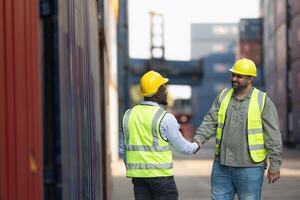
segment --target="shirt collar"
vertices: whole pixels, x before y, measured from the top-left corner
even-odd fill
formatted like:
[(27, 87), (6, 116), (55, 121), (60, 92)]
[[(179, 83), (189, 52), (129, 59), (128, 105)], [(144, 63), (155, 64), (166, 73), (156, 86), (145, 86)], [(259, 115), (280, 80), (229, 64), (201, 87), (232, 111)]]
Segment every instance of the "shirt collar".
[(159, 104), (155, 102), (151, 101), (143, 101), (139, 104), (145, 105), (158, 106), (159, 106)]

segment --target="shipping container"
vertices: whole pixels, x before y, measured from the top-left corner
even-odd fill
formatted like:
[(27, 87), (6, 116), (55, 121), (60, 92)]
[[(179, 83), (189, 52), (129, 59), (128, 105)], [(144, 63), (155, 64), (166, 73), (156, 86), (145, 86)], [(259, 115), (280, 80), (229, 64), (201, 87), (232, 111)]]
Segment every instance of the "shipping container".
[(236, 50), (236, 43), (237, 43), (236, 39), (234, 40), (217, 40), (211, 39), (209, 40), (197, 40), (192, 42), (191, 47), (191, 59), (194, 60), (200, 59), (215, 53), (234, 53)]
[(257, 69), (257, 75), (258, 76), (254, 77), (254, 85), (256, 86), (258, 85), (263, 87), (264, 85), (264, 70), (262, 66), (256, 65)]
[(291, 91), (292, 101), (295, 102), (300, 102), (300, 59), (292, 63), (291, 76), (292, 81), (291, 82)]
[(220, 80), (216, 79), (204, 79), (201, 84), (201, 85), (192, 88), (192, 97), (197, 96), (197, 98), (208, 97), (212, 98), (217, 96), (219, 92), (220, 92), (225, 88), (231, 87), (230, 79), (224, 79)]
[(269, 76), (265, 76), (265, 90), (268, 94), (271, 99), (274, 103), (277, 103), (278, 94), (277, 91), (277, 83), (276, 85), (277, 79), (277, 73), (275, 73)]
[(239, 43), (239, 49), (237, 57), (240, 58), (248, 58), (252, 60), (253, 60), (256, 65), (262, 65), (262, 46), (261, 41), (253, 40), (252, 41), (246, 40), (240, 40)]
[(39, 200), (43, 198), (43, 183), (42, 126), (42, 82), (40, 63), (40, 46), (39, 15), (38, 9), (39, 1), (34, 0), (30, 1), (0, 1), (0, 158), (1, 162), (0, 167), (0, 200)]
[(231, 76), (230, 75), (229, 69), (231, 68), (235, 61), (235, 55), (232, 53), (215, 53), (200, 59), (199, 64), (203, 70), (203, 78), (206, 79), (215, 79), (222, 80), (227, 79)]
[(288, 142), (287, 125), (287, 107), (286, 103), (282, 103), (284, 104), (277, 104), (275, 105), (277, 110), (278, 118), (279, 122), (279, 126), (282, 137), (282, 139), (284, 143), (288, 143), (289, 141)]
[(264, 83), (262, 84), (255, 84), (254, 82), (254, 87), (258, 89), (259, 90), (266, 92), (265, 88), (265, 84)]
[[(59, 23), (60, 67), (59, 71), (60, 77), (61, 130), (63, 134), (61, 139), (62, 147), (62, 173), (64, 185), (62, 197), (65, 199), (110, 199), (111, 179), (111, 163), (118, 158), (118, 109), (116, 52), (117, 48), (117, 37), (116, 33), (118, 10), (118, 1), (114, 1), (110, 0), (106, 1), (80, 0), (70, 0), (65, 2), (59, 1)], [(99, 9), (97, 13), (97, 5)]]
[(299, 101), (293, 103), (292, 121), (292, 134), (290, 140), (291, 143), (295, 144), (298, 149), (300, 146), (300, 105)]
[(263, 53), (264, 57), (264, 65), (263, 63), (264, 69), (264, 75), (267, 76), (272, 76), (273, 73), (276, 73), (276, 50), (275, 41), (275, 37), (270, 37), (269, 39), (268, 37), (268, 42), (264, 47)]
[(195, 24), (191, 24), (191, 34), (192, 42), (196, 41), (197, 42), (199, 40), (204, 41), (208, 39), (213, 40), (219, 40), (217, 41), (223, 40), (228, 41), (226, 40), (231, 40), (236, 38), (238, 34), (238, 28), (237, 24), (233, 23), (211, 23), (213, 24), (205, 23), (193, 23)]
[(236, 44), (238, 35), (238, 28), (237, 24), (223, 23), (225, 24), (191, 24), (191, 59), (194, 60), (200, 59), (211, 54), (218, 53), (226, 53), (231, 52), (231, 53), (235, 52), (236, 48)]
[(300, 15), (299, 15), (292, 18), (291, 23), (291, 45), (292, 59), (294, 60), (300, 58), (300, 33)]
[[(277, 78), (275, 81), (276, 89), (277, 90), (276, 93), (277, 93), (276, 98), (276, 102), (282, 104), (286, 104), (287, 102), (287, 88), (286, 73), (286, 69), (281, 70), (283, 71), (278, 71)], [(274, 82), (273, 83), (274, 85)]]
[(261, 41), (262, 39), (262, 19), (258, 18), (257, 19), (253, 18), (254, 19), (240, 19), (239, 24), (239, 40), (248, 41)]
[[(294, 104), (295, 99), (300, 99), (298, 93), (300, 88), (297, 84), (298, 80), (297, 75), (298, 70), (296, 66), (300, 66), (299, 62), (297, 62), (300, 57), (299, 52), (300, 48), (299, 29), (300, 25), (299, 6), (300, 5), (298, 0), (290, 0), (292, 1), (282, 0), (275, 1), (269, 0), (264, 0), (262, 3), (262, 7), (264, 18), (263, 45), (264, 66), (266, 89), (271, 99), (275, 104), (278, 110), (281, 131), (283, 140), (285, 144), (295, 143), (295, 138), (292, 132), (291, 134), (292, 120), (292, 113), (299, 112), (295, 110)], [(291, 11), (293, 15), (289, 15)]]
[(295, 16), (299, 14), (300, 12), (300, 1), (298, 0), (290, 0), (291, 4), (290, 6), (291, 8), (292, 16)]
[[(111, 188), (109, 181), (111, 174), (110, 170), (111, 164), (110, 160), (112, 153), (107, 135), (117, 135), (117, 109), (113, 106), (117, 105), (116, 86), (116, 79), (114, 75), (117, 71), (113, 66), (116, 47), (114, 28), (116, 24), (116, 19), (112, 20), (116, 11), (115, 3), (106, 1), (78, 0), (51, 1), (51, 6), (48, 1), (14, 1), (1, 1), (0, 6), (0, 140), (0, 199), (28, 200), (53, 199), (110, 199), (109, 192)], [(97, 2), (99, 9), (97, 13)]]
[(198, 127), (202, 122), (204, 117), (207, 113), (212, 105), (214, 100), (216, 97), (216, 96), (214, 97), (202, 97), (200, 98), (198, 97), (194, 99), (192, 97), (192, 105), (195, 111), (195, 115), (194, 116), (191, 120), (190, 123), (196, 127)]
[(273, 33), (274, 35), (275, 27), (275, 2), (277, 1), (271, 0), (265, 0), (264, 3), (264, 20), (263, 24), (264, 24), (263, 28), (265, 37), (267, 37), (263, 39), (265, 40), (267, 38), (272, 37)]
[(287, 7), (286, 2), (289, 0), (279, 0), (275, 1), (275, 10), (276, 14), (275, 12), (276, 21), (275, 19), (276, 23), (276, 27), (280, 26), (283, 23), (285, 23), (287, 15)]
[(217, 81), (224, 80), (230, 80), (230, 76), (231, 74), (229, 70), (232, 67), (232, 63), (226, 63), (217, 62), (213, 63), (209, 63), (205, 64), (204, 69), (203, 75), (203, 79), (200, 81), (202, 82), (206, 80), (207, 79), (216, 79)]
[[(284, 67), (285, 71), (286, 70), (287, 58), (287, 31), (286, 24), (284, 23), (277, 28), (276, 35), (276, 42), (275, 40), (276, 46), (276, 64), (277, 68), (280, 67)], [(282, 68), (281, 70), (283, 70)]]

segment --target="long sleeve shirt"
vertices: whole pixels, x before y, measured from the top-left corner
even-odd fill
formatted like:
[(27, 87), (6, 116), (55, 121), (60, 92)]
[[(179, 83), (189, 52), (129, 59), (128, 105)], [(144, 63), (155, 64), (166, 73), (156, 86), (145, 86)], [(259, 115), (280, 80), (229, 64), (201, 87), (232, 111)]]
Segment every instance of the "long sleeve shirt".
[[(264, 162), (258, 163), (253, 162), (249, 153), (247, 138), (247, 116), (249, 104), (253, 88), (244, 99), (238, 100), (233, 93), (227, 109), (224, 127), (223, 130), (219, 156), (215, 155), (215, 160), (219, 161), (223, 165), (240, 167), (259, 166), (264, 165)], [(281, 134), (279, 128), (278, 115), (275, 106), (267, 95), (262, 115), (262, 123), (264, 136), (265, 146), (267, 150), (270, 163), (270, 169), (277, 171), (280, 171), (282, 148)], [(211, 136), (215, 135), (218, 121), (217, 116), (220, 107), (219, 94), (209, 111), (206, 115), (201, 125), (197, 128), (195, 138), (196, 141), (206, 142)]]
[[(183, 154), (187, 154), (189, 155), (195, 153), (198, 149), (198, 144), (196, 143), (192, 143), (188, 141), (184, 138), (179, 130), (180, 126), (177, 121), (175, 117), (170, 113), (166, 113), (162, 119), (161, 121), (160, 128), (160, 132), (163, 139), (169, 142), (169, 143), (173, 148), (176, 151)], [(125, 148), (123, 136), (122, 128), (120, 128), (119, 141), (119, 153), (123, 160), (125, 161)], [(147, 105), (158, 106), (160, 105), (155, 102), (149, 101), (143, 101), (142, 104)]]

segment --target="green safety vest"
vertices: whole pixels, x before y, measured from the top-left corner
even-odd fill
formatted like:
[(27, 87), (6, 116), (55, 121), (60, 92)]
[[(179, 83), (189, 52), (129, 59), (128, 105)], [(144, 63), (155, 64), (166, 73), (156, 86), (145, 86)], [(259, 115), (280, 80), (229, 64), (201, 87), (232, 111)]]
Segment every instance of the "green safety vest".
[[(247, 127), (248, 147), (252, 160), (257, 163), (262, 161), (266, 159), (267, 154), (267, 150), (265, 149), (264, 142), (264, 135), (263, 131), (261, 114), (264, 107), (265, 99), (267, 94), (255, 88), (254, 87), (251, 97), (248, 109), (247, 123)], [(226, 114), (227, 108), (229, 104), (231, 97), (233, 93), (233, 89), (229, 89), (225, 88), (221, 93), (219, 99), (220, 104), (221, 102), (220, 108), (218, 112), (218, 124), (216, 132), (216, 155), (219, 155), (220, 147)]]
[(166, 111), (158, 106), (144, 105), (137, 105), (131, 109), (127, 110), (123, 118), (123, 128), (125, 151), (126, 161), (126, 173), (127, 177), (152, 177), (173, 176), (173, 163), (172, 152), (168, 142), (161, 137), (160, 130), (160, 124), (163, 117), (166, 113)]

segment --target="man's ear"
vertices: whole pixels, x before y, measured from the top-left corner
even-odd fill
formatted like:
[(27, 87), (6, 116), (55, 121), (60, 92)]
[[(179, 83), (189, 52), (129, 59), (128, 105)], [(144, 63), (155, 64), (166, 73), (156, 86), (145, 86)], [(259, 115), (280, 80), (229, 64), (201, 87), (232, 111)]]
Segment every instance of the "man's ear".
[(252, 84), (254, 81), (254, 77), (253, 76), (249, 76), (249, 80), (251, 81)]

